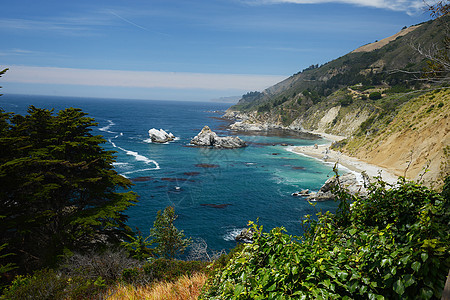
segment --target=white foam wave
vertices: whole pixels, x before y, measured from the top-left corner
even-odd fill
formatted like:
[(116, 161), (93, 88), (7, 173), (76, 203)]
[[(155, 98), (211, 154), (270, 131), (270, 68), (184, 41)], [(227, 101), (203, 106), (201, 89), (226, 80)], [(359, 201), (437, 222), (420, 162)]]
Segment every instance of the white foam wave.
[(132, 151), (125, 149), (121, 147), (116, 147), (118, 148), (126, 153), (127, 155), (132, 156), (138, 161), (141, 161), (145, 163), (146, 164), (151, 164), (155, 165), (155, 168), (147, 169), (145, 170), (159, 170), (160, 168), (159, 164), (154, 160), (148, 158), (142, 155), (141, 155), (137, 152)]
[[(173, 140), (169, 142), (161, 143), (164, 144), (169, 144), (171, 142), (180, 140), (180, 139), (179, 137), (175, 137), (174, 140)], [(148, 143), (150, 143), (151, 145), (152, 141), (151, 138), (146, 138), (148, 139), (144, 139), (143, 142)]]
[(117, 133), (115, 132), (110, 131), (110, 128), (116, 124), (111, 120), (106, 120), (108, 121), (108, 125), (105, 126), (101, 128), (98, 129), (101, 131), (111, 133)]
[(112, 145), (115, 149), (117, 147), (115, 143), (111, 141), (113, 140), (109, 139), (108, 140)]
[(123, 162), (122, 162), (114, 162), (113, 165), (116, 166), (125, 166), (130, 164)]
[(235, 241), (236, 236), (240, 234), (242, 230), (246, 229), (244, 228), (236, 228), (229, 230), (224, 236), (223, 234), (223, 239), (226, 241)]

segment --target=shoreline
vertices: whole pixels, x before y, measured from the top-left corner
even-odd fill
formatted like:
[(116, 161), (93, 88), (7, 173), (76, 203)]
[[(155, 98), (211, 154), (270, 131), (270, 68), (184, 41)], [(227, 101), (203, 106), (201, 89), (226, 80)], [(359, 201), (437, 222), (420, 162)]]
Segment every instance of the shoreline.
[[(396, 184), (399, 177), (395, 175), (393, 171), (387, 169), (344, 154), (338, 151), (332, 150), (330, 148), (331, 143), (326, 143), (324, 144), (309, 146), (295, 146), (288, 150), (294, 153), (319, 160), (323, 163), (333, 164), (338, 163), (338, 168), (341, 166), (353, 173), (361, 174), (363, 171), (372, 179), (377, 176), (381, 176), (382, 180), (390, 184)], [(328, 141), (339, 141), (345, 138), (345, 137), (314, 132), (314, 134), (318, 134)], [(360, 174), (361, 178), (358, 180), (363, 180)]]
[[(398, 180), (398, 176), (396, 175), (394, 170), (390, 170), (386, 168), (369, 163), (360, 159), (343, 154), (339, 151), (331, 150), (330, 147), (333, 142), (338, 142), (347, 138), (346, 136), (330, 134), (315, 130), (311, 131), (303, 130), (299, 132), (313, 135), (323, 140), (313, 146), (301, 146), (289, 147), (288, 151), (301, 155), (319, 160), (322, 163), (333, 165), (338, 162), (338, 169), (347, 169), (346, 173), (353, 173), (356, 177), (358, 184), (363, 184), (363, 176), (362, 174), (364, 171), (372, 182), (374, 177), (381, 177), (382, 180), (390, 184), (395, 185)], [(296, 130), (286, 128), (286, 129), (296, 131)], [(230, 124), (227, 128), (230, 129)], [(223, 118), (228, 120), (230, 118)]]

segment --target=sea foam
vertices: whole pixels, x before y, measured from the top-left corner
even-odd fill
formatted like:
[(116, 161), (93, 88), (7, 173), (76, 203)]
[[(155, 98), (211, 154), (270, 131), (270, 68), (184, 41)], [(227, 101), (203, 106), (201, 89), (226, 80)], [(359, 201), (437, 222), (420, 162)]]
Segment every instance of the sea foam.
[(235, 241), (236, 236), (237, 236), (246, 228), (234, 228), (230, 230), (224, 235), (223, 234), (223, 239), (226, 241)]
[(105, 126), (101, 128), (98, 129), (101, 131), (111, 133), (117, 133), (115, 132), (110, 131), (110, 128), (116, 124), (111, 120), (106, 120), (108, 121), (108, 125)]
[(149, 170), (159, 170), (160, 168), (159, 164), (154, 160), (148, 158), (142, 155), (141, 155), (137, 152), (128, 150), (121, 147), (116, 147), (119, 149), (125, 152), (127, 155), (132, 156), (138, 161), (141, 161), (145, 163), (146, 164), (154, 164), (155, 166), (155, 168), (148, 168), (140, 170), (133, 171), (132, 173), (137, 172)]

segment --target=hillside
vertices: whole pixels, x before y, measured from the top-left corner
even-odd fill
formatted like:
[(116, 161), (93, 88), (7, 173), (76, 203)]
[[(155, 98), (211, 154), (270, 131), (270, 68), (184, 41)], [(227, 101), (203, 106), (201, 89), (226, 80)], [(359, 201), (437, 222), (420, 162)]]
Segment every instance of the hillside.
[[(415, 48), (430, 45), (439, 45), (444, 39), (444, 23), (449, 20), (441, 18), (404, 29), (398, 33), (381, 41), (363, 46), (348, 54), (321, 66), (314, 65), (261, 92), (249, 92), (235, 105), (228, 110), (225, 117), (239, 121), (230, 126), (236, 131), (249, 130), (268, 130), (275, 128), (339, 135), (347, 137), (346, 141), (336, 146), (342, 151), (374, 164), (389, 168), (397, 175), (404, 175), (407, 167), (407, 178), (418, 178), (420, 171), (428, 164), (432, 171), (424, 176), (428, 183), (439, 177), (441, 166), (449, 159), (444, 155), (444, 149), (450, 142), (448, 133), (450, 128), (446, 120), (450, 110), (448, 103), (448, 92), (425, 93), (435, 88), (415, 74), (423, 70), (427, 65), (427, 60)], [(411, 161), (408, 166), (404, 161)]]
[(369, 123), (364, 124), (355, 135), (341, 149), (356, 157), (390, 169), (397, 175), (412, 178), (417, 178), (423, 174), (426, 167), (428, 170), (423, 177), (426, 183), (431, 184), (432, 179), (439, 179), (450, 172), (449, 160), (450, 156), (450, 90), (441, 91), (437, 90), (413, 99), (402, 106), (397, 114), (390, 122), (381, 116)]

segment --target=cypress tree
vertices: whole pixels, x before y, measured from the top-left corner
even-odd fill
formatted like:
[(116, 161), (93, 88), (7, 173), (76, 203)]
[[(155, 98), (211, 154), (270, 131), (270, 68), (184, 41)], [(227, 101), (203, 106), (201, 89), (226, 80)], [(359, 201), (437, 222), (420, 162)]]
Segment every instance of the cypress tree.
[(113, 152), (104, 150), (101, 145), (106, 141), (100, 136), (95, 136), (91, 134), (92, 127), (97, 125), (87, 114), (76, 108), (68, 108), (54, 115), (53, 110), (40, 109), (30, 105), (26, 116), (5, 113), (0, 108), (0, 216), (2, 216), (0, 230), (0, 245), (8, 243), (8, 251), (16, 254), (10, 257), (24, 272), (54, 264), (57, 257), (66, 251), (80, 251), (118, 243), (132, 230), (125, 224), (127, 217), (123, 212), (136, 201), (136, 194), (128, 190), (132, 182), (114, 172), (112, 164), (114, 160)]

